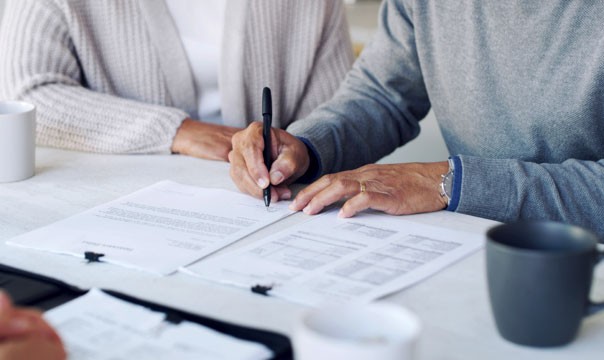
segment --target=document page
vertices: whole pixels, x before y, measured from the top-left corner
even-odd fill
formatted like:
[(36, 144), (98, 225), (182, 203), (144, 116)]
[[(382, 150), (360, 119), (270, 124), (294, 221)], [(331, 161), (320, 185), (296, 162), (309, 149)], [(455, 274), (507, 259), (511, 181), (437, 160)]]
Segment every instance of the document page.
[(242, 238), (292, 213), (287, 207), (288, 202), (277, 202), (266, 209), (262, 201), (243, 194), (220, 189), (210, 189), (184, 185), (169, 181), (163, 181), (111, 202), (9, 240), (7, 244), (84, 257), (85, 252), (104, 254), (102, 261), (162, 274), (168, 274)]
[(58, 332), (66, 347), (69, 359), (75, 360), (84, 359), (90, 360), (141, 359), (251, 359), (267, 359), (272, 357), (272, 352), (262, 344), (241, 340), (194, 323), (184, 321), (177, 325), (164, 321), (164, 314), (113, 297), (97, 289), (92, 289), (85, 295), (51, 310), (45, 313), (44, 317)]
[(257, 242), (220, 256), (193, 264), (185, 268), (184, 272), (207, 279), (233, 285), (268, 290), (268, 294), (308, 305), (320, 305), (328, 303), (368, 302), (404, 288), (429, 276), (482, 247), (484, 243), (482, 235), (460, 232), (408, 221), (403, 217), (367, 212), (348, 219), (337, 218), (337, 209), (314, 217), (307, 221)]

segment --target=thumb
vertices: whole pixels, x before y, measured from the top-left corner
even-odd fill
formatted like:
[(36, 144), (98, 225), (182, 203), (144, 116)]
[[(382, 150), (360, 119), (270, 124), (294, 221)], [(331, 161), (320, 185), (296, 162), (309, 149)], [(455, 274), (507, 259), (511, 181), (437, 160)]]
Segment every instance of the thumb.
[(292, 157), (288, 156), (285, 149), (285, 155), (282, 154), (274, 161), (270, 170), (270, 180), (272, 185), (279, 185), (283, 183), (290, 183), (296, 180), (292, 178), (296, 172), (295, 170), (297, 166), (294, 162)]
[(270, 180), (273, 185), (278, 185), (283, 183), (288, 184), (293, 182), (303, 174), (305, 173), (309, 165), (309, 158), (306, 146), (302, 141), (285, 131), (281, 130), (276, 133), (279, 139), (274, 143), (278, 143), (279, 147), (276, 152), (276, 157), (270, 169)]

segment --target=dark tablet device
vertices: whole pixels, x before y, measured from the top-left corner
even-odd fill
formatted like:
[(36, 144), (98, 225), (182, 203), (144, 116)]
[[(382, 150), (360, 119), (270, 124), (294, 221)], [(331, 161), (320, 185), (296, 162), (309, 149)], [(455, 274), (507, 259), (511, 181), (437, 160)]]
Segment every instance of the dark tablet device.
[[(83, 290), (52, 278), (0, 264), (0, 288), (11, 296), (14, 303), (23, 306), (31, 306), (43, 310), (47, 310), (85, 294), (88, 290)], [(245, 340), (262, 343), (274, 352), (274, 359), (284, 360), (292, 358), (292, 350), (290, 341), (286, 336), (273, 332), (247, 327), (225, 322), (215, 319), (190, 313), (173, 308), (157, 304), (121, 293), (102, 290), (107, 293), (126, 301), (144, 306), (156, 311), (163, 312), (167, 320), (174, 323), (178, 323), (184, 320), (194, 322), (208, 327), (220, 332)]]

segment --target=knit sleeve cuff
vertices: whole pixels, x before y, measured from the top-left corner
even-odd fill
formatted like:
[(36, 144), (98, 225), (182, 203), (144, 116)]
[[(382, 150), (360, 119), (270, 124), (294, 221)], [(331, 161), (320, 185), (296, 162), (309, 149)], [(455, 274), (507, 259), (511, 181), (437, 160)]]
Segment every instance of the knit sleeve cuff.
[(300, 140), (306, 145), (309, 156), (310, 163), (308, 169), (305, 174), (300, 177), (296, 182), (307, 184), (312, 182), (316, 180), (322, 173), (322, 165), (321, 160), (317, 151), (314, 147), (309, 140), (303, 137), (296, 137)]
[(454, 173), (451, 198), (449, 204), (446, 209), (446, 210), (454, 212), (457, 210), (460, 201), (461, 193), (461, 189), (463, 173), (463, 168), (461, 160), (458, 156), (453, 156), (449, 158), (452, 160)]

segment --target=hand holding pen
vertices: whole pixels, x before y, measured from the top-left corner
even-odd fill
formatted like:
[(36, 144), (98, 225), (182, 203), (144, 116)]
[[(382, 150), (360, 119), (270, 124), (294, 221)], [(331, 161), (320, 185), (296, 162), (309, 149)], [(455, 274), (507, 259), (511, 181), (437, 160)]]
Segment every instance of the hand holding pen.
[[(270, 201), (289, 200), (293, 196), (289, 185), (302, 176), (308, 170), (310, 161), (308, 151), (305, 144), (296, 137), (281, 129), (266, 127), (270, 131), (264, 132), (264, 123), (258, 122), (253, 122), (246, 129), (235, 134), (232, 139), (233, 148), (229, 154), (230, 174), (233, 181), (242, 192), (248, 193), (258, 198), (266, 198), (264, 190), (270, 187)], [(266, 163), (265, 155), (271, 155)], [(265, 134), (270, 140), (265, 140)]]

